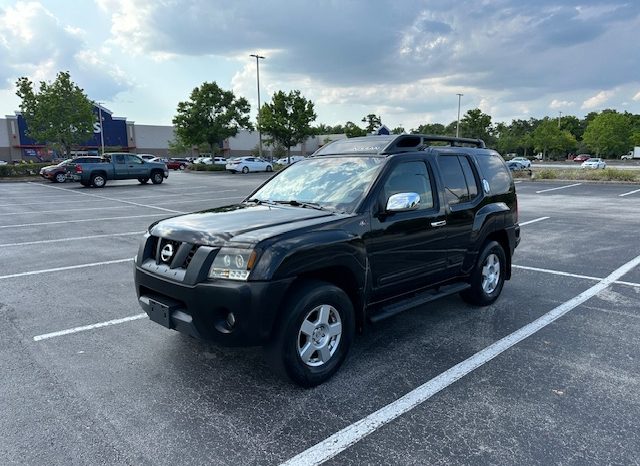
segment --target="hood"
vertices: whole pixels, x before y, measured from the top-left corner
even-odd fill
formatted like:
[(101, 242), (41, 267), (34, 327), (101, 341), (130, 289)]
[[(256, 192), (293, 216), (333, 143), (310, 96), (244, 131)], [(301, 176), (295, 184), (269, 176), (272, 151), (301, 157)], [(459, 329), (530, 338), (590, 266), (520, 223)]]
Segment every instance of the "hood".
[(340, 215), (331, 212), (298, 207), (275, 205), (251, 205), (239, 204), (170, 218), (160, 221), (152, 225), (149, 230), (152, 235), (179, 241), (203, 245), (220, 246), (231, 240), (242, 242), (255, 243), (264, 239), (292, 230), (328, 222), (336, 219)]

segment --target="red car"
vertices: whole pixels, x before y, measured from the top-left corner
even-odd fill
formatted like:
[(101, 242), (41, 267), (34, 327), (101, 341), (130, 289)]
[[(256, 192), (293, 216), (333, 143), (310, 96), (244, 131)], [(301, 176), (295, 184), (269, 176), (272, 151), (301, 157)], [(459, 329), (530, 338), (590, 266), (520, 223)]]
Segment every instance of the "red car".
[(581, 163), (591, 158), (590, 155), (586, 154), (580, 154), (573, 158), (573, 161), (577, 163)]
[(168, 169), (179, 170), (184, 170), (190, 163), (187, 159), (183, 158), (170, 158), (166, 163), (166, 165)]

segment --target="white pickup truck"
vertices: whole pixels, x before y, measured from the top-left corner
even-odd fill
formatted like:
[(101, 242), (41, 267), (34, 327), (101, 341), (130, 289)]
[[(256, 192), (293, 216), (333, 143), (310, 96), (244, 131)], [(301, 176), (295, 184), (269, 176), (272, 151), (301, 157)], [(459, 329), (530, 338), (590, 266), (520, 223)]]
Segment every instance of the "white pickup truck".
[(634, 149), (630, 151), (626, 154), (621, 156), (622, 161), (623, 160), (628, 159), (628, 160), (635, 159), (640, 159), (640, 146), (635, 146)]

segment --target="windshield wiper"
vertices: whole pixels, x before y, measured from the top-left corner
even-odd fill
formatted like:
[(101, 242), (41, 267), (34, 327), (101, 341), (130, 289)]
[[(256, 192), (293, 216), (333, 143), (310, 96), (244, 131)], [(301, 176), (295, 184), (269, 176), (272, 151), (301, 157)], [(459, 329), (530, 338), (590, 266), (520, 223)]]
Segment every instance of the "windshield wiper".
[(292, 200), (288, 200), (284, 201), (284, 200), (273, 201), (279, 204), (285, 204), (290, 205), (296, 207), (310, 208), (318, 210), (322, 210), (325, 211), (330, 210), (325, 207), (321, 206), (317, 203), (300, 201), (294, 199)]

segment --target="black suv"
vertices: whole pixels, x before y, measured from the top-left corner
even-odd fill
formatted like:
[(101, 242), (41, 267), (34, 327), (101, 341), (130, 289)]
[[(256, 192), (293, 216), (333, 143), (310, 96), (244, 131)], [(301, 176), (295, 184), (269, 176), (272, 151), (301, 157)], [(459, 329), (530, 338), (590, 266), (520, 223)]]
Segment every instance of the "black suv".
[(267, 181), (239, 204), (166, 219), (151, 225), (135, 259), (135, 282), (140, 304), (152, 320), (168, 328), (224, 345), (263, 345), (271, 362), (280, 372), (302, 386), (315, 386), (332, 376), (345, 359), (356, 330), (361, 330), (367, 321), (377, 321), (450, 294), (459, 293), (466, 302), (483, 306), (495, 302), (511, 272), (511, 257), (519, 241), (516, 191), (509, 171), (499, 153), (486, 148), (482, 140), (422, 135), (357, 137), (328, 144), (307, 159), (291, 165)]

